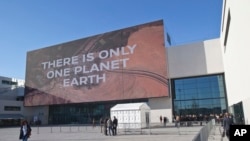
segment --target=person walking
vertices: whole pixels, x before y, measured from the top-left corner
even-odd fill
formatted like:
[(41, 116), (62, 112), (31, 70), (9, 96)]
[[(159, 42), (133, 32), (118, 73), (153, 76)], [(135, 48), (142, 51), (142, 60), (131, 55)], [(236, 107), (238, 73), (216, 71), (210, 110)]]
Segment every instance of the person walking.
[(118, 121), (116, 117), (114, 115), (113, 124), (113, 135), (117, 135), (117, 129)]
[(92, 123), (93, 128), (95, 128), (96, 124), (95, 126), (95, 118), (93, 118)]
[(28, 120), (24, 120), (23, 122), (22, 120), (20, 131), (19, 139), (23, 141), (28, 141), (28, 139), (31, 135), (31, 131), (32, 131), (30, 126), (27, 121)]
[(164, 127), (166, 127), (167, 119), (167, 117), (163, 117), (163, 121), (164, 125), (163, 123)]
[(175, 127), (179, 128), (180, 124), (180, 119), (179, 115), (176, 115), (175, 122)]
[(160, 122), (162, 125), (162, 119), (163, 121), (162, 116), (162, 115), (160, 115)]
[(113, 124), (111, 118), (109, 118), (107, 122), (108, 129), (110, 137), (113, 133)]
[(223, 127), (224, 131), (222, 131), (226, 133), (225, 134), (229, 140), (230, 141), (230, 124), (231, 126), (234, 122), (233, 121), (232, 115), (231, 117), (229, 113), (225, 113), (225, 115), (223, 121)]
[(103, 122), (103, 118), (100, 118), (100, 124), (101, 132), (102, 134)]
[(108, 134), (107, 133), (108, 124), (107, 126), (108, 118), (105, 118), (104, 121), (104, 133), (107, 137)]

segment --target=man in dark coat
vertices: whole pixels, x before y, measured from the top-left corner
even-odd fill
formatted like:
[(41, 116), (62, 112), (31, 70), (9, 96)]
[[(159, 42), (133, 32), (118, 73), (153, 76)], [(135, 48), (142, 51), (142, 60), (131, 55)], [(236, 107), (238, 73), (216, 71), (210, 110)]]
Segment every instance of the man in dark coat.
[(231, 126), (234, 122), (233, 123), (233, 118), (229, 113), (225, 113), (225, 115), (223, 121), (223, 128), (226, 135), (229, 140), (230, 140), (230, 124)]
[(114, 115), (113, 124), (113, 135), (117, 135), (117, 129), (118, 121), (116, 117)]

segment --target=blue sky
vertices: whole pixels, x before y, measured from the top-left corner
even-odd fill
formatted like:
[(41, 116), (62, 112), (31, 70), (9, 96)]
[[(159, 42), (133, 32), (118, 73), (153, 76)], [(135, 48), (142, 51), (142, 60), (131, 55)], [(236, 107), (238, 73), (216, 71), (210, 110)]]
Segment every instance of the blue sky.
[(25, 79), (26, 60), (26, 52), (70, 41), (115, 30), (137, 25), (163, 19), (165, 27), (165, 31), (171, 35), (173, 45), (178, 45), (215, 38), (219, 37), (222, 7), (222, 0), (1, 0), (0, 5), (0, 76), (11, 77), (21, 79)]

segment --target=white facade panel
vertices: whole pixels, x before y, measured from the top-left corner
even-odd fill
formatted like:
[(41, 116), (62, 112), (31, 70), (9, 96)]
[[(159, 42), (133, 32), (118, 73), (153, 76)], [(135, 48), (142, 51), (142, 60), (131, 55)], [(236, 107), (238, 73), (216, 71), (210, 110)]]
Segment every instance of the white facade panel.
[(167, 48), (168, 63), (169, 73), (169, 77), (172, 78), (186, 77), (188, 76), (201, 75), (206, 73), (205, 57), (205, 51), (204, 53), (203, 43), (201, 42), (202, 43), (197, 43), (172, 47)]
[[(250, 0), (241, 0), (239, 1), (231, 0), (224, 1), (225, 9), (222, 14), (221, 39), (222, 48), (224, 53), (225, 74), (226, 86), (227, 84), (228, 104), (232, 105), (250, 97), (249, 92), (250, 68), (249, 57), (250, 47), (249, 49), (250, 44), (249, 39), (250, 27), (249, 29), (250, 21), (250, 17), (249, 15), (250, 11), (249, 7), (250, 7)], [(228, 29), (227, 42), (226, 42), (225, 38), (227, 29)], [(231, 19), (229, 21), (229, 14)], [(224, 42), (226, 43), (224, 46)]]
[[(7, 100), (0, 100), (0, 113), (3, 114), (24, 114), (22, 113), (24, 108), (23, 105), (23, 101), (19, 101)], [(4, 108), (5, 106), (18, 107), (20, 107), (21, 110), (19, 111), (5, 111)]]
[(172, 47), (167, 48), (169, 73), (170, 78), (175, 78), (188, 77), (204, 75), (219, 73), (223, 73), (224, 71), (223, 64), (223, 60), (221, 52), (220, 44), (220, 40), (218, 39), (214, 39), (212, 40), (208, 40), (204, 42), (193, 43), (191, 44)]
[(247, 99), (242, 101), (243, 109), (244, 116), (245, 120), (244, 118), (245, 124), (250, 124), (250, 98)]
[(167, 120), (168, 118), (170, 123), (172, 120), (172, 102), (171, 98), (167, 97), (163, 97), (161, 98), (153, 98), (149, 99), (149, 102), (148, 103), (151, 109), (150, 114), (151, 123), (156, 123), (160, 122), (160, 116), (165, 117), (167, 117)]
[(222, 73), (224, 72), (223, 55), (222, 51), (220, 45), (221, 47), (220, 39), (218, 38), (219, 39), (208, 40), (203, 42), (204, 44), (205, 54), (206, 62), (207, 74)]

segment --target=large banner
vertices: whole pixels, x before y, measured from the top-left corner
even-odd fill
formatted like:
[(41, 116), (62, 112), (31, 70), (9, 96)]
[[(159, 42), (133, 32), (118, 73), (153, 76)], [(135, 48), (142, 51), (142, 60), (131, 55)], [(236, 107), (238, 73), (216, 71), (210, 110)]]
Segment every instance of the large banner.
[(74, 103), (118, 100), (147, 98), (168, 96), (167, 65), (167, 60), (164, 43), (164, 37), (163, 20), (158, 21), (136, 26), (115, 31), (77, 40), (37, 50), (31, 51), (27, 53), (26, 71), (25, 98), (24, 100), (25, 106), (48, 105), (57, 104)]

